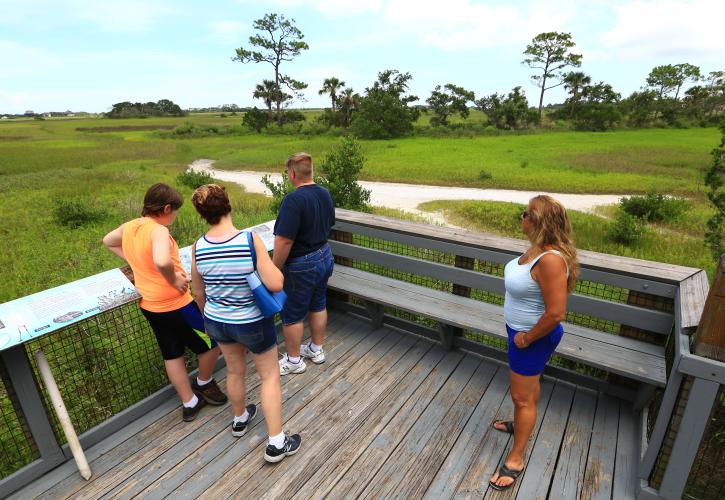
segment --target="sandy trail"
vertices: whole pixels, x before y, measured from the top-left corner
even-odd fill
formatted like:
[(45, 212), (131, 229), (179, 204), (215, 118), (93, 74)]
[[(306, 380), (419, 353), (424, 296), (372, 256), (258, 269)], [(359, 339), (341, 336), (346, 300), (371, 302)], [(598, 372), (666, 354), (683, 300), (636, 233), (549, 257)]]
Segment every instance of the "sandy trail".
[[(467, 200), (502, 201), (526, 204), (531, 197), (540, 194), (548, 194), (560, 201), (569, 209), (593, 213), (596, 206), (618, 203), (623, 195), (600, 195), (584, 194), (544, 193), (529, 191), (454, 187), (381, 182), (359, 181), (362, 186), (371, 191), (371, 205), (399, 209), (422, 216), (434, 223), (449, 225), (441, 214), (422, 211), (417, 208), (421, 203), (438, 200)], [(262, 172), (221, 170), (213, 168), (214, 160), (200, 159), (193, 162), (190, 166), (193, 170), (208, 172), (218, 179), (236, 183), (242, 186), (249, 192), (255, 193), (272, 194), (261, 182), (263, 175), (269, 175), (272, 180), (278, 182), (282, 175)]]

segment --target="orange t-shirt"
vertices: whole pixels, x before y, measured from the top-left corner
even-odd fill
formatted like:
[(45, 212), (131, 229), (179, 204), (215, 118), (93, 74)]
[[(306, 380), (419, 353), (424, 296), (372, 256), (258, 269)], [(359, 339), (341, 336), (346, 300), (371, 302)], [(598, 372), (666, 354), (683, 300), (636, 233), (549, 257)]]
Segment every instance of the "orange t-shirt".
[[(134, 274), (135, 286), (141, 295), (140, 307), (151, 312), (167, 312), (179, 309), (187, 305), (193, 300), (189, 291), (182, 293), (168, 283), (156, 267), (153, 261), (151, 232), (158, 227), (164, 227), (151, 219), (143, 217), (130, 221), (124, 225), (122, 240), (122, 248), (124, 256)], [(171, 247), (171, 258), (176, 272), (184, 272), (179, 255), (179, 248), (174, 238), (169, 235)]]

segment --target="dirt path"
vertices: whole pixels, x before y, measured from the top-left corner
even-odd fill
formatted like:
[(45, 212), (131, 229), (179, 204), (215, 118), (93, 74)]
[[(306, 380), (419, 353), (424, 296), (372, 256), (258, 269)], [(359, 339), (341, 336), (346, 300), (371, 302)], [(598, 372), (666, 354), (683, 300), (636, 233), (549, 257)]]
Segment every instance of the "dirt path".
[[(621, 195), (604, 195), (549, 193), (542, 193), (530, 191), (452, 187), (379, 182), (359, 181), (362, 186), (371, 191), (371, 205), (399, 209), (420, 215), (436, 223), (448, 225), (442, 215), (419, 210), (418, 207), (421, 203), (438, 200), (477, 200), (513, 202), (526, 204), (530, 198), (538, 194), (548, 194), (560, 201), (569, 209), (592, 213), (595, 206), (618, 203)], [(245, 187), (248, 192), (271, 194), (261, 182), (263, 175), (268, 175), (276, 182), (282, 178), (279, 174), (249, 171), (232, 171), (213, 169), (214, 160), (198, 159), (189, 166), (195, 170), (208, 172), (218, 179), (237, 183)]]

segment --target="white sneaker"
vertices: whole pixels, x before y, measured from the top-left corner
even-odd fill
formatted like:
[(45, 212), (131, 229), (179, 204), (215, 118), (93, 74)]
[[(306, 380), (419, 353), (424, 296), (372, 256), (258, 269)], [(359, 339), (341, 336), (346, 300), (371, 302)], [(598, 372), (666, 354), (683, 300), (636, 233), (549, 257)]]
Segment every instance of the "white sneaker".
[(325, 356), (324, 351), (321, 346), (318, 352), (312, 351), (309, 344), (302, 344), (300, 348), (300, 353), (301, 357), (308, 358), (317, 365), (325, 362)]
[(279, 361), (280, 371), (280, 375), (285, 375), (293, 373), (296, 374), (303, 373), (306, 369), (306, 365), (303, 359), (300, 359), (299, 363), (293, 363), (290, 361), (287, 353), (285, 353)]

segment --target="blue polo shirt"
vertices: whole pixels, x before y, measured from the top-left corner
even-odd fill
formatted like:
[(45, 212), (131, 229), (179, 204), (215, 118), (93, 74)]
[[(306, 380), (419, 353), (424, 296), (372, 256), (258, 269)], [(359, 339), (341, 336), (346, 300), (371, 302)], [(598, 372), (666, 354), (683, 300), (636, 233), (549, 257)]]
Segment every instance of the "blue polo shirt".
[(284, 196), (274, 228), (274, 234), (294, 241), (288, 258), (295, 258), (317, 250), (326, 244), (331, 229), (335, 222), (335, 206), (329, 191), (316, 184), (307, 184)]

